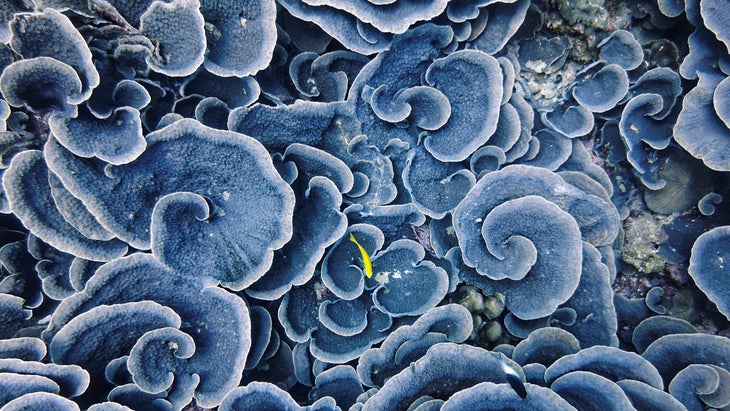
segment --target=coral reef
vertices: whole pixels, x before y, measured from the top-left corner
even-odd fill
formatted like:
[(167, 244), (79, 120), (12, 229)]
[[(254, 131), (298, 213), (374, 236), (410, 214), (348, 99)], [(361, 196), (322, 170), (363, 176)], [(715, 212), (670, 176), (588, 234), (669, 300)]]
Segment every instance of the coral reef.
[(0, 3), (0, 410), (452, 410), (727, 409), (730, 405), (730, 191), (730, 37), (727, 2), (716, 0), (558, 0), (25, 0)]

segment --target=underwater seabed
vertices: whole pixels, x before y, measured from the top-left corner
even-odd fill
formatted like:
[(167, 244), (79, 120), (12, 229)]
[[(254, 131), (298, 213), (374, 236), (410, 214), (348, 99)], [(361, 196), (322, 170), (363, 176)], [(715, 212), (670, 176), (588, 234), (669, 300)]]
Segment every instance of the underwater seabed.
[(730, 408), (730, 27), (730, 3), (725, 0), (554, 0), (142, 0), (26, 0), (0, 3), (0, 265), (0, 410), (527, 410), (697, 410)]

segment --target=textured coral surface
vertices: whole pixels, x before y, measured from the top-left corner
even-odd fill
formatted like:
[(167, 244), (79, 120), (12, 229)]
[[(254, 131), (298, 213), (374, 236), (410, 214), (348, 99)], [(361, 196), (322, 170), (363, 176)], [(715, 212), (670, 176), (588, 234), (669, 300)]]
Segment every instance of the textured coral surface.
[(0, 411), (13, 410), (607, 410), (693, 410), (730, 408), (730, 7), (727, 0), (8, 0), (0, 3)]

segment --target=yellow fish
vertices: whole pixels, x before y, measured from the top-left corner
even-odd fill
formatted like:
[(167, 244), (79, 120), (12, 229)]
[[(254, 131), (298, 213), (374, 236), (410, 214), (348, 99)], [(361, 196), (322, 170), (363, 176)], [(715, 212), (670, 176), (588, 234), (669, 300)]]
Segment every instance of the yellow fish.
[(371, 278), (373, 274), (372, 263), (370, 258), (367, 252), (357, 241), (352, 233), (350, 233), (349, 239), (357, 246), (360, 252), (362, 257), (365, 275), (369, 278)]

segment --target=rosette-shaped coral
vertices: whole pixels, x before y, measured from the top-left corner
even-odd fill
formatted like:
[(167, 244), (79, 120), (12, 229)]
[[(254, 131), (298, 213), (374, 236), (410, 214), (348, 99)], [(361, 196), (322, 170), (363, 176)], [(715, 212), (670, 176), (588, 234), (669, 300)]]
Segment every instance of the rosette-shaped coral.
[[(77, 218), (73, 223), (66, 219), (62, 211), (66, 206), (73, 207), (75, 202), (56, 201), (50, 182), (50, 172), (41, 152), (37, 150), (27, 150), (16, 155), (3, 176), (3, 189), (8, 200), (10, 207), (29, 231), (57, 249), (79, 257), (99, 261), (108, 261), (121, 256), (127, 251), (127, 245), (112, 236), (103, 238), (85, 235), (85, 228), (93, 229), (99, 222), (82, 206), (76, 213)], [(62, 193), (56, 191), (57, 196)]]
[[(294, 195), (291, 189), (276, 172), (268, 154), (258, 142), (244, 135), (210, 129), (193, 120), (185, 119), (147, 136), (148, 148), (134, 161), (123, 165), (104, 168), (104, 163), (77, 157), (52, 140), (45, 147), (46, 160), (64, 185), (75, 197), (80, 198), (95, 217), (119, 238), (138, 248), (149, 249), (167, 265), (180, 270), (199, 269), (201, 273), (233, 288), (242, 289), (262, 276), (272, 263), (273, 250), (280, 248), (291, 236)], [(207, 180), (215, 176), (216, 183), (210, 185)], [(208, 254), (203, 259), (200, 253)]]
[(697, 333), (695, 334), (674, 334), (661, 337), (649, 345), (642, 356), (656, 367), (664, 381), (666, 389), (688, 409), (700, 409), (706, 406), (713, 407), (723, 407), (730, 404), (730, 394), (727, 383), (730, 379), (730, 372), (728, 364), (730, 357), (730, 341), (725, 337)]
[[(424, 261), (425, 249), (415, 241), (402, 239), (394, 241), (386, 249), (375, 252), (383, 246), (384, 236), (377, 227), (366, 224), (356, 224), (330, 249), (323, 261), (321, 276), (318, 280), (294, 289), (284, 297), (279, 310), (279, 318), (289, 338), (299, 343), (310, 342), (309, 348), (314, 358), (333, 363), (343, 363), (356, 358), (373, 345), (384, 338), (397, 318), (417, 316), (428, 312), (442, 300), (448, 291), (449, 278), (445, 270), (430, 261)], [(369, 258), (372, 254), (371, 272), (363, 269), (363, 258)], [(351, 234), (357, 244), (350, 239)], [(425, 282), (430, 287), (422, 287)]]
[(180, 409), (194, 397), (201, 405), (214, 406), (220, 404), (226, 394), (239, 383), (251, 342), (251, 329), (248, 309), (241, 298), (218, 287), (214, 287), (195, 271), (176, 271), (161, 263), (152, 254), (137, 254), (118, 259), (99, 268), (81, 293), (77, 293), (63, 301), (43, 335), (50, 348), (50, 356), (55, 364), (79, 364), (92, 375), (95, 395), (108, 390), (110, 383), (104, 375), (113, 375), (121, 357), (135, 385), (144, 392), (161, 395), (176, 409)]
[(472, 330), (472, 321), (468, 310), (457, 304), (451, 304), (435, 308), (422, 316), (411, 325), (403, 326), (392, 332), (379, 347), (370, 349), (361, 355), (358, 361), (357, 372), (363, 384), (367, 386), (380, 387), (391, 377), (404, 369), (413, 361), (423, 356), (430, 346), (438, 342), (462, 342), (468, 337)]
[(696, 86), (688, 92), (684, 99), (674, 132), (674, 139), (688, 152), (705, 163), (711, 170), (730, 171), (730, 154), (727, 149), (727, 142), (730, 137), (730, 106), (728, 102), (730, 87), (726, 62), (730, 53), (730, 44), (726, 27), (720, 23), (725, 5), (719, 0), (687, 1), (686, 8), (687, 17), (691, 24), (695, 26), (695, 30), (689, 38), (690, 53), (681, 64), (680, 74), (687, 79), (700, 79)]
[[(730, 44), (727, 4), (720, 0), (597, 1), (451, 0), (0, 0), (0, 408), (4, 410), (190, 410), (194, 409), (387, 410), (724, 409), (730, 407), (728, 343), (727, 328), (727, 304), (728, 164)], [(639, 220), (653, 222), (650, 241), (636, 227)], [(622, 260), (652, 272), (625, 271)], [(686, 298), (711, 300), (689, 305)]]
[(219, 409), (222, 411), (232, 411), (252, 409), (266, 410), (319, 411), (328, 411), (338, 409), (331, 397), (324, 397), (315, 402), (311, 406), (305, 407), (299, 406), (293, 398), (285, 391), (273, 384), (261, 382), (254, 382), (248, 385), (231, 390), (224, 400)]
[(454, 229), (458, 238), (464, 263), (476, 270), (477, 275), (470, 279), (490, 293), (499, 292), (506, 296), (506, 306), (516, 316), (523, 319), (533, 319), (549, 315), (572, 296), (580, 281), (583, 262), (583, 240), (596, 247), (611, 244), (618, 232), (618, 216), (614, 207), (603, 199), (587, 193), (564, 181), (559, 175), (542, 168), (515, 165), (506, 167), (499, 171), (485, 174), (453, 212)]
[(517, 30), (525, 17), (529, 2), (512, 0), (479, 2), (443, 0), (416, 1), (412, 0), (377, 1), (361, 0), (352, 2), (341, 0), (283, 0), (279, 2), (292, 15), (306, 21), (311, 21), (350, 50), (363, 54), (370, 54), (387, 49), (395, 34), (400, 34), (421, 22), (432, 20), (438, 16), (443, 16), (447, 24), (454, 26), (462, 33), (463, 40), (472, 40), (477, 48), (493, 53), (499, 50)]
[(572, 409), (568, 403), (550, 390), (529, 383), (525, 384), (527, 395), (523, 401), (507, 382), (504, 368), (510, 369), (519, 379), (525, 376), (513, 361), (500, 359), (484, 349), (451, 343), (439, 343), (434, 345), (420, 358), (413, 362), (410, 366), (389, 379), (375, 394), (364, 400), (361, 410), (396, 410), (409, 408), (422, 402), (432, 400), (448, 409), (467, 409), (477, 402), (481, 402), (486, 390), (490, 399), (496, 402), (493, 409), (536, 409), (532, 407), (546, 407), (541, 409)]
[(688, 92), (684, 100), (683, 109), (679, 115), (674, 132), (674, 138), (682, 147), (695, 157), (703, 160), (706, 166), (714, 170), (725, 171), (730, 171), (730, 155), (724, 148), (730, 137), (730, 107), (727, 103), (730, 92), (730, 81), (727, 75), (715, 72), (703, 72), (698, 73), (699, 81), (697, 86)]
[(339, 159), (323, 151), (304, 145), (295, 143), (288, 147), (281, 160), (282, 164), (294, 165), (295, 180), (291, 184), (296, 196), (296, 201), (293, 217), (293, 238), (283, 247), (275, 252), (274, 262), (267, 274), (247, 289), (247, 293), (256, 298), (271, 300), (278, 299), (293, 286), (302, 285), (310, 280), (314, 274), (317, 263), (322, 259), (326, 248), (339, 239), (346, 230), (347, 222), (343, 213), (339, 211), (342, 201), (342, 193), (351, 191), (354, 177), (348, 167)]
[(710, 300), (716, 304), (719, 311), (730, 319), (730, 287), (728, 283), (727, 265), (730, 258), (730, 246), (728, 242), (730, 235), (730, 226), (722, 226), (703, 233), (694, 243), (690, 260), (689, 273), (699, 288), (707, 295)]
[(4, 340), (0, 340), (0, 407), (4, 409), (61, 409), (78, 410), (79, 406), (67, 398), (75, 398), (84, 393), (89, 386), (89, 373), (77, 365), (63, 365), (51, 364), (40, 362), (46, 354), (46, 347), (40, 339), (28, 337), (23, 337)]

